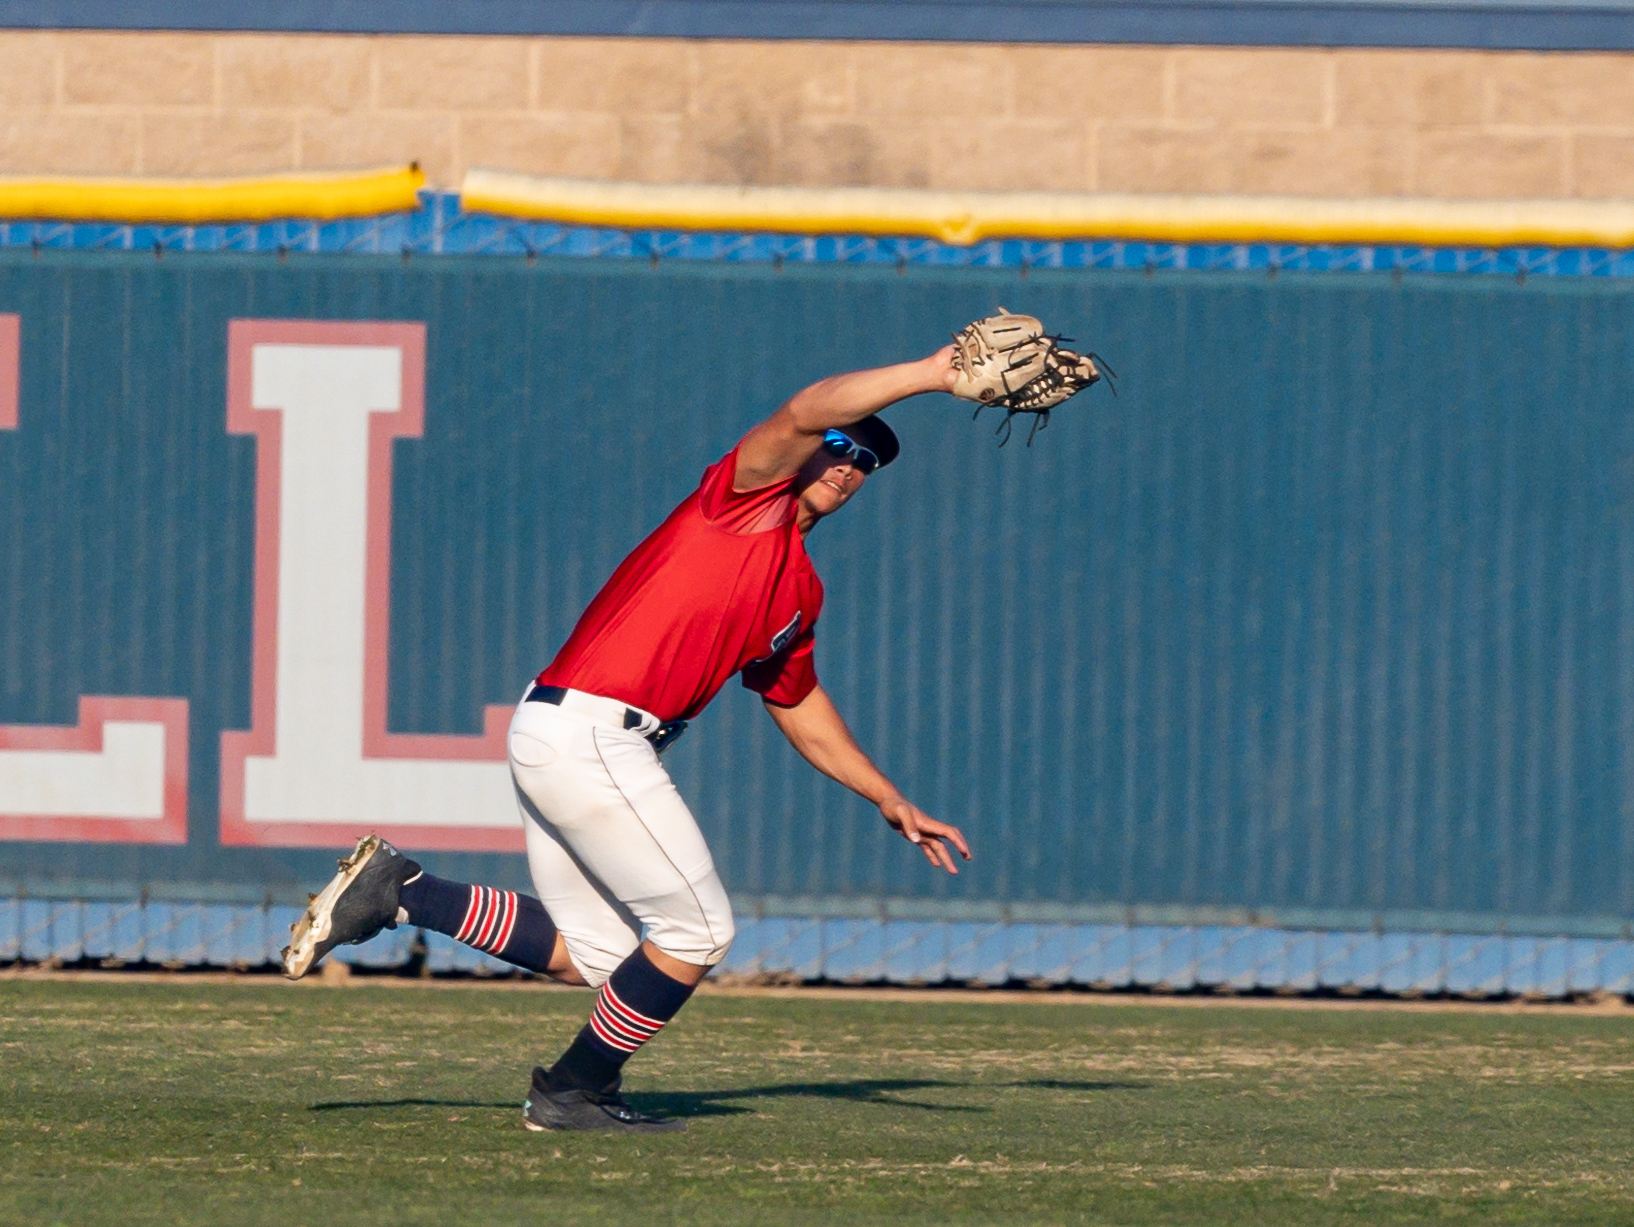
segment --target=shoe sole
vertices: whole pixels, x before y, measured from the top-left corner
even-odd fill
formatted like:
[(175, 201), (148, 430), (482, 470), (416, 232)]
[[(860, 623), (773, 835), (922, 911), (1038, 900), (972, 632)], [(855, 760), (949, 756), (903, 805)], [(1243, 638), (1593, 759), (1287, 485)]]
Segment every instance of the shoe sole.
[(307, 974), (314, 962), (317, 945), (328, 937), (332, 926), (332, 914), (334, 906), (383, 842), (378, 835), (372, 834), (361, 839), (350, 856), (339, 861), (339, 871), (320, 893), (312, 897), (305, 913), (291, 928), (291, 943), (281, 951), (284, 975), (296, 981)]
[(525, 1114), (522, 1119), (525, 1129), (532, 1132), (575, 1132), (616, 1133), (665, 1133), (687, 1131), (684, 1122), (677, 1127), (661, 1128), (616, 1125), (592, 1130), (576, 1130), (562, 1126), (549, 1126), (537, 1123)]

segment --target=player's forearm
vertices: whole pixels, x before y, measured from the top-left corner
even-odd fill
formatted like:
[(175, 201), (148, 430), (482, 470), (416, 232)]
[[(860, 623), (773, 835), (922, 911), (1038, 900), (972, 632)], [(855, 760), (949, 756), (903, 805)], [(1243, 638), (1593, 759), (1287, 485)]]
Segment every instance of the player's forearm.
[(767, 710), (796, 751), (813, 767), (876, 805), (900, 792), (860, 747), (826, 692), (819, 687), (796, 707), (782, 707), (768, 703)]
[(967, 861), (972, 854), (960, 830), (930, 817), (907, 800), (861, 750), (825, 692), (819, 687), (797, 706), (784, 709), (768, 702), (767, 709), (790, 742), (811, 765), (878, 806), (886, 823), (920, 849), (930, 864), (955, 875), (958, 871), (951, 848)]
[(807, 387), (790, 399), (783, 408), (795, 427), (803, 434), (820, 435), (827, 430), (852, 424), (901, 400), (924, 393), (947, 390), (953, 381), (945, 350), (918, 361), (835, 375)]
[(795, 474), (817, 450), (826, 430), (848, 426), (903, 399), (926, 392), (950, 390), (954, 381), (951, 345), (920, 361), (836, 375), (804, 388), (746, 435), (739, 445), (734, 488), (741, 491), (756, 489)]

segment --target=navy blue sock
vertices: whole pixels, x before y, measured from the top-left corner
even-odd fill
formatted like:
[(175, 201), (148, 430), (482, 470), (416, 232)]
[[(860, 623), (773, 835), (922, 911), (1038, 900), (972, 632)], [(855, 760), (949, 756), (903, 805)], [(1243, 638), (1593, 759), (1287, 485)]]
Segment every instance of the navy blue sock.
[(407, 912), (409, 923), (446, 935), (527, 970), (546, 972), (555, 947), (557, 930), (540, 901), (514, 892), (450, 881), (423, 872), (402, 886), (398, 903)]
[(639, 946), (613, 973), (599, 993), (591, 1018), (564, 1054), (548, 1072), (549, 1085), (555, 1089), (580, 1088), (604, 1093), (617, 1084), (624, 1062), (677, 1014), (694, 990), (660, 971)]

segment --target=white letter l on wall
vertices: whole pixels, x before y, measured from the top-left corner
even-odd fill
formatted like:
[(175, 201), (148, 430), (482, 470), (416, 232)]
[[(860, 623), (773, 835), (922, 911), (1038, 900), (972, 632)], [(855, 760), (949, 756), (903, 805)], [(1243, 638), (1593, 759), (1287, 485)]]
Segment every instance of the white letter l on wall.
[(229, 328), (228, 429), (258, 437), (252, 728), (222, 735), (221, 839), (224, 844), (333, 847), (373, 830), (416, 849), (516, 851), (524, 845), (503, 742), (511, 707), (488, 706), (483, 736), (393, 735), (385, 730), (393, 438), (419, 436), (423, 430), (425, 330), (423, 324), (237, 320)]

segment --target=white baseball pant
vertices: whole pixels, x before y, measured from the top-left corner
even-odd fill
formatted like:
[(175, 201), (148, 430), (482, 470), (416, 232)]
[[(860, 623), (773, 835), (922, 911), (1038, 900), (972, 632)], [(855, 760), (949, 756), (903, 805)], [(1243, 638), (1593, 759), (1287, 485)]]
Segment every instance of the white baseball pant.
[(686, 963), (712, 966), (724, 958), (735, 934), (730, 904), (698, 825), (644, 734), (659, 723), (648, 713), (639, 729), (623, 728), (624, 703), (568, 690), (563, 705), (521, 701), (508, 733), (509, 761), (524, 821), (530, 869), (538, 896), (562, 936), (573, 963), (590, 986), (600, 986), (646, 936), (658, 950)]

